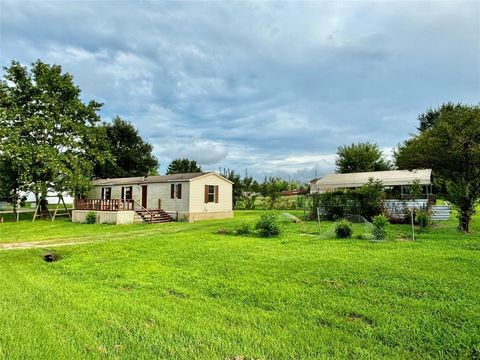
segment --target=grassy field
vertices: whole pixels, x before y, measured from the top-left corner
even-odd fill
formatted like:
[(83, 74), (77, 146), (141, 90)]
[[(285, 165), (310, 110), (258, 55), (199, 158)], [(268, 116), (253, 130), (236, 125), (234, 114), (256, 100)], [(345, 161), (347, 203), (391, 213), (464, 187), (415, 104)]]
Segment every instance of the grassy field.
[[(0, 224), (0, 245), (38, 242), (42, 248), (0, 250), (0, 357), (7, 359), (95, 359), (99, 358), (138, 359), (243, 359), (394, 358), (479, 358), (480, 351), (480, 218), (475, 218), (471, 235), (457, 233), (454, 221), (443, 223), (420, 235), (415, 242), (408, 241), (409, 226), (395, 225), (388, 241), (318, 239), (316, 222), (283, 223), (284, 233), (277, 238), (265, 239), (254, 236), (215, 234), (219, 229), (232, 229), (244, 222), (254, 223), (262, 212), (238, 211), (233, 220), (206, 221), (193, 224), (180, 223), (121, 226), (73, 224), (64, 220), (53, 223), (45, 221)], [(58, 262), (46, 263), (40, 257), (49, 248), (62, 256)], [(50, 246), (63, 242), (79, 244), (54, 248)], [(322, 232), (332, 225), (323, 222)]]

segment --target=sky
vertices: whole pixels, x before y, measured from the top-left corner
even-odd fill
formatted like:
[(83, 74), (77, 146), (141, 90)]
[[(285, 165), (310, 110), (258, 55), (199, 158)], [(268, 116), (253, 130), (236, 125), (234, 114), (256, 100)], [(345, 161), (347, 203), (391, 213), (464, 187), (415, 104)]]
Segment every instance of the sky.
[(60, 64), (64, 71), (71, 73), (85, 101), (92, 99), (102, 102), (101, 118), (108, 122), (116, 114), (133, 123), (144, 139), (153, 145), (163, 173), (171, 159), (186, 157), (196, 160), (206, 170), (229, 168), (259, 178), (272, 175), (304, 181), (334, 171), (336, 149), (340, 145), (367, 141), (377, 143), (388, 155), (397, 144), (416, 131), (418, 114), (448, 101), (476, 104), (480, 103), (480, 2), (388, 1), (311, 2), (285, 1), (238, 2), (80, 1), (0, 1), (0, 64), (6, 67), (13, 59), (27, 65), (38, 59), (48, 63)]

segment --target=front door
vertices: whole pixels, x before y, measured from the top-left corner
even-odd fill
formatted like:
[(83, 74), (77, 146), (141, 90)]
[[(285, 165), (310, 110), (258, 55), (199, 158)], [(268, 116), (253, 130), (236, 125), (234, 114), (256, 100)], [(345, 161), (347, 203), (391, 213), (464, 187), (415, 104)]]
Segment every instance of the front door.
[(142, 207), (146, 209), (147, 207), (147, 185), (142, 185)]

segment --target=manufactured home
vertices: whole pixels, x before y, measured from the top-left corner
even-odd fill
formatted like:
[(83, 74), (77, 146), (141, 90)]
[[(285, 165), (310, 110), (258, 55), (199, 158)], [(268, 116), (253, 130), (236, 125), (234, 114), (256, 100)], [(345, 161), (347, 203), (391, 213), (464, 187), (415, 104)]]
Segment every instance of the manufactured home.
[(188, 173), (157, 176), (102, 179), (92, 181), (92, 188), (87, 197), (82, 199), (76, 199), (73, 217), (73, 222), (85, 222), (87, 213), (92, 212), (96, 213), (97, 222), (122, 224), (140, 222), (192, 221), (227, 218), (233, 217), (232, 190), (232, 182), (219, 174), (212, 172), (204, 172), (202, 173)]

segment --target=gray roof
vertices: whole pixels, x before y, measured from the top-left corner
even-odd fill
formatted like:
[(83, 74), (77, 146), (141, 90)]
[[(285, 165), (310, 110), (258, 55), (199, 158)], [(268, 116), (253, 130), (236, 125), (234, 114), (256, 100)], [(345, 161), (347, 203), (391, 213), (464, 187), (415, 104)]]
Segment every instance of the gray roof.
[(127, 185), (134, 184), (153, 183), (176, 182), (190, 181), (192, 179), (205, 175), (212, 173), (210, 172), (199, 172), (197, 173), (187, 173), (164, 175), (157, 176), (137, 177), (116, 178), (106, 179), (98, 179), (91, 181), (92, 185)]

